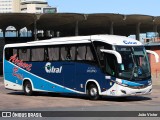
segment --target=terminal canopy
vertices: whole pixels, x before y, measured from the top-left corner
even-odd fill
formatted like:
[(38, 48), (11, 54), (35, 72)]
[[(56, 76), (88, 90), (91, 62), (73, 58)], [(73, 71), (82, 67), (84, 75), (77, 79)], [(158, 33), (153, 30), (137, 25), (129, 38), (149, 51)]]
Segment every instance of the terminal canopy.
[(4, 30), (9, 26), (13, 26), (18, 30), (25, 27), (29, 30), (31, 30), (35, 33), (36, 30), (44, 30), (44, 31), (48, 30), (57, 31), (61, 32), (61, 36), (68, 36), (81, 35), (102, 34), (110, 34), (123, 35), (127, 36), (131, 34), (135, 34), (149, 32), (160, 32), (160, 26), (159, 28), (160, 22), (160, 18), (159, 16), (155, 17), (156, 16), (142, 15), (125, 15), (121, 14), (103, 13), (90, 14), (70, 13), (64, 13), (44, 14), (40, 14), (20, 13), (1, 13), (0, 16), (0, 29)]

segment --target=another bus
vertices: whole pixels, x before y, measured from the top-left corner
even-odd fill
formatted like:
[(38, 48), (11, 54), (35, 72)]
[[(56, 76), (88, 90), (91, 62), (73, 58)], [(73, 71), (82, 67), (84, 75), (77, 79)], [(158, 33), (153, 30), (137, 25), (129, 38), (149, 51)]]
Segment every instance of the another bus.
[(142, 43), (136, 40), (126, 37), (122, 36), (108, 35), (92, 35), (90, 36), (83, 36), (71, 37), (55, 38), (47, 40), (29, 42), (25, 43), (13, 44), (9, 44), (5, 45), (4, 50), (3, 62), (4, 68), (4, 82), (5, 88), (15, 90), (23, 90), (26, 95), (32, 95), (36, 91), (60, 93), (69, 93), (86, 94), (90, 97), (88, 98), (96, 100), (101, 96), (122, 96), (143, 95), (151, 93), (152, 89), (152, 82), (151, 77), (150, 64), (148, 58), (147, 52), (154, 54), (158, 63), (159, 57), (155, 52), (151, 51), (145, 49)]

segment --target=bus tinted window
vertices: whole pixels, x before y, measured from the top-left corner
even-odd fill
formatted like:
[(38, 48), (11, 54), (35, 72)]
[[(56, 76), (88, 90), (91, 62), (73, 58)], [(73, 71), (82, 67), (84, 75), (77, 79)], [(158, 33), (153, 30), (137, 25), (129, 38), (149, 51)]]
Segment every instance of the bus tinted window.
[(69, 52), (71, 59), (71, 60), (75, 60), (76, 52), (76, 47), (74, 46), (72, 47), (70, 47), (70, 52), (69, 50), (70, 54)]
[(86, 56), (86, 60), (94, 60), (93, 57), (92, 50), (91, 52), (91, 47), (89, 46), (87, 46)]
[(48, 49), (48, 53), (49, 61), (54, 61), (59, 60), (59, 47), (49, 47)]
[(61, 47), (61, 60), (67, 60), (67, 48), (65, 47)]
[(88, 45), (86, 46), (78, 46), (77, 49), (77, 60), (87, 60), (91, 61), (94, 60), (93, 54), (91, 48), (92, 47)]
[(21, 48), (20, 50), (19, 48), (19, 59), (25, 61), (30, 61), (30, 49), (25, 48)]
[(81, 46), (77, 47), (77, 60), (85, 60), (86, 52), (86, 46)]
[[(10, 58), (13, 54), (13, 49), (11, 48), (6, 48), (5, 51), (5, 59), (7, 60), (11, 59)], [(17, 53), (18, 52), (14, 53), (17, 54)]]
[(104, 60), (104, 54), (101, 54), (103, 53), (99, 50), (104, 49), (104, 46), (97, 46), (96, 49), (98, 55), (100, 60)]
[(75, 55), (76, 48), (73, 46), (67, 46), (65, 47), (61, 47), (61, 60), (75, 60), (75, 57), (76, 53)]
[(11, 55), (13, 55), (17, 54), (18, 56), (18, 49), (16, 49), (14, 48), (12, 52), (13, 54)]
[(35, 61), (44, 61), (44, 48), (32, 48), (32, 59), (30, 60)]

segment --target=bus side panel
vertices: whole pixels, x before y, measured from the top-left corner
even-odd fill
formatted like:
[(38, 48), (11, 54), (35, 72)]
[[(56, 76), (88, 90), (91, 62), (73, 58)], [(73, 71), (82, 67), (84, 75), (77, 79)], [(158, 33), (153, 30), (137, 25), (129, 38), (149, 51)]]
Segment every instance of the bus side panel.
[(84, 92), (85, 91), (84, 86), (82, 89), (82, 85), (85, 86), (86, 86), (87, 81), (91, 80), (92, 82), (92, 80), (97, 82), (99, 85), (101, 92), (102, 92), (112, 87), (113, 85), (114, 84), (110, 85), (110, 82), (111, 78), (110, 80), (106, 80), (105, 78), (105, 74), (103, 73), (102, 72), (99, 67), (96, 67), (96, 66), (83, 63), (77, 63), (76, 66), (76, 78), (77, 90), (80, 91)]
[[(5, 87), (10, 89), (17, 90), (22, 90), (22, 84), (24, 79), (28, 79), (32, 81), (31, 82), (33, 86), (32, 86), (34, 91), (38, 91), (55, 92), (67, 92), (74, 93), (74, 91), (66, 89), (64, 89), (64, 87), (60, 85), (54, 83), (48, 80), (37, 75), (32, 73), (17, 66), (10, 62), (5, 60), (4, 65), (5, 63), (4, 71), (5, 69), (5, 76), (4, 74), (5, 83)], [(21, 86), (21, 89), (18, 89), (14, 86)], [(17, 68), (16, 73), (14, 71), (15, 67)], [(32, 65), (36, 67), (36, 65), (32, 64)], [(8, 84), (10, 83), (10, 85), (6, 85)], [(42, 74), (41, 71), (40, 73)], [(12, 86), (11, 84), (12, 82)], [(44, 70), (44, 67), (43, 68)]]
[[(33, 74), (45, 79), (49, 82), (52, 83), (56, 84), (51, 86), (48, 84), (47, 86), (49, 89), (52, 88), (51, 92), (61, 92), (74, 93), (79, 92), (74, 90), (75, 88), (75, 64), (71, 62), (29, 62), (27, 63), (32, 64), (32, 68), (30, 72)], [(63, 88), (63, 92), (61, 89), (57, 89), (57, 86), (61, 86)]]
[(5, 60), (4, 61), (4, 65), (3, 63), (4, 67), (4, 82), (5, 88), (16, 90), (22, 90), (22, 83), (23, 83), (19, 72), (19, 74), (16, 74), (14, 73), (15, 69), (14, 65)]
[[(52, 71), (48, 72), (47, 70), (49, 70), (46, 65), (49, 62), (27, 62), (27, 64), (32, 64), (31, 70), (29, 71), (26, 70), (19, 67), (15, 65), (11, 62), (5, 60), (5, 80), (10, 82), (10, 84), (13, 83), (13, 86), (10, 86), (10, 89), (14, 89), (17, 90), (15, 86), (20, 86), (20, 87), (22, 91), (22, 86), (24, 78), (25, 79), (30, 79), (33, 86), (33, 90), (38, 91), (54, 92), (58, 92), (63, 93), (63, 92), (68, 93), (84, 93), (85, 91), (85, 87), (87, 80), (91, 80), (92, 79), (98, 82), (99, 86), (100, 86), (101, 92), (113, 86), (109, 84), (109, 80), (106, 80), (104, 75), (99, 68), (92, 65), (81, 63), (62, 62), (52, 63), (51, 64)], [(5, 88), (6, 87), (7, 89), (6, 83), (5, 81)]]

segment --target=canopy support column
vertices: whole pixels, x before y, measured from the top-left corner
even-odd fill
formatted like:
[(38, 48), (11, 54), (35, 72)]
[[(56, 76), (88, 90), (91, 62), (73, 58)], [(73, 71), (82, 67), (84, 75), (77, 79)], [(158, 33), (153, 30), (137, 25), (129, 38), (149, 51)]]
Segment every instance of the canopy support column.
[(138, 23), (136, 26), (136, 40), (139, 40), (140, 42), (140, 27), (141, 23)]
[(111, 22), (110, 27), (110, 34), (113, 35), (114, 33), (114, 27), (113, 29), (114, 25), (114, 22)]
[(78, 36), (79, 34), (79, 23), (80, 22), (76, 21), (75, 32), (75, 36)]

